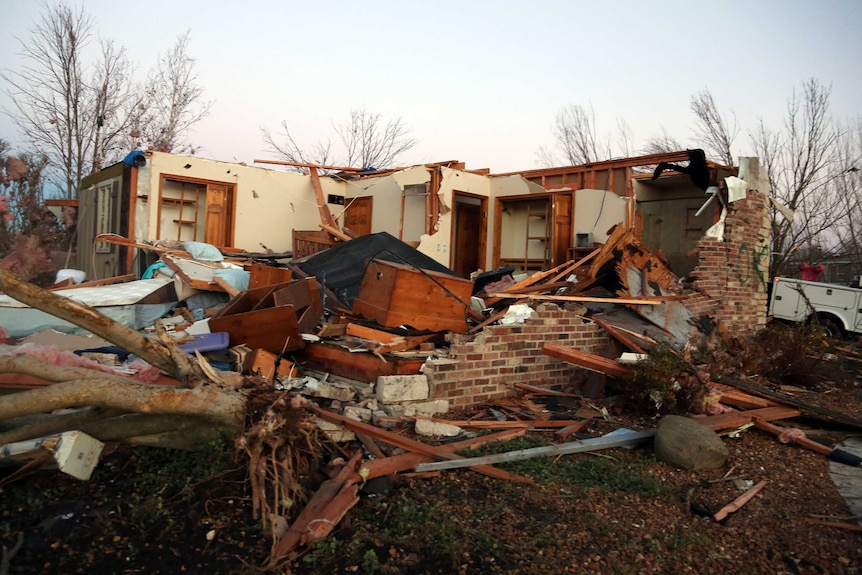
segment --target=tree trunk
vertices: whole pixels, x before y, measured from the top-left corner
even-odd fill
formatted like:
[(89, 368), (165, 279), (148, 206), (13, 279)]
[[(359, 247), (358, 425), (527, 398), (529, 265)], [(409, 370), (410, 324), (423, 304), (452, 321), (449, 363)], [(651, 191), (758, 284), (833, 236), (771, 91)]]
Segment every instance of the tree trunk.
[(149, 363), (181, 381), (185, 384), (198, 383), (206, 378), (200, 368), (173, 342), (162, 343), (151, 340), (139, 333), (107, 317), (90, 307), (42, 289), (19, 278), (7, 270), (0, 269), (0, 288), (9, 296), (32, 307), (70, 322), (91, 332), (138, 356)]
[(200, 387), (192, 389), (177, 389), (137, 383), (137, 382), (120, 385), (112, 378), (102, 379), (97, 372), (92, 378), (68, 381), (37, 389), (5, 396), (0, 404), (0, 420), (25, 415), (52, 411), (57, 409), (90, 405), (105, 408), (148, 414), (164, 414), (192, 416), (202, 418), (237, 435), (244, 427), (246, 399), (244, 394), (234, 391), (226, 392), (210, 387)]

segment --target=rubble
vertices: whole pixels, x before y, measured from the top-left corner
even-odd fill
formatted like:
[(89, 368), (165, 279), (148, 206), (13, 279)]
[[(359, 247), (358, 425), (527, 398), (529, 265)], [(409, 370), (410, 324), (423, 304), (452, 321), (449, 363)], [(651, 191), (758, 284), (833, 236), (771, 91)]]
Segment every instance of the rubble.
[[(273, 401), (257, 411), (263, 414), (238, 442), (250, 454), (250, 472), (257, 472), (254, 501), (264, 523), (290, 515), (295, 519), (274, 545), (274, 561), (328, 533), (358, 499), (358, 487), (369, 479), (398, 473), (435, 472), (462, 467), (500, 479), (528, 483), (531, 479), (492, 466), (527, 457), (569, 454), (646, 443), (654, 437), (657, 458), (696, 471), (722, 466), (727, 455), (716, 431), (732, 430), (749, 423), (772, 432), (776, 421), (809, 413), (857, 426), (854, 419), (810, 408), (802, 402), (734, 380), (703, 381), (721, 412), (685, 417), (666, 416), (656, 428), (592, 438), (580, 437), (591, 419), (611, 423), (618, 405), (607, 397), (607, 379), (626, 382), (638, 368), (625, 354), (636, 353), (640, 361), (662, 345), (682, 357), (695, 345), (722, 332), (707, 314), (696, 315), (701, 294), (687, 290), (658, 255), (650, 253), (626, 227), (611, 229), (608, 242), (585, 256), (517, 281), (508, 275), (474, 292), (474, 285), (387, 234), (341, 240), (337, 247), (293, 262), (273, 266), (246, 256), (219, 263), (196, 259), (189, 253), (157, 249), (162, 265), (152, 272), (172, 298), (170, 317), (155, 322), (149, 335), (102, 321), (91, 309), (42, 295), (4, 273), (1, 284), (9, 296), (83, 324), (94, 333), (149, 362), (170, 376), (158, 386), (138, 388), (139, 395), (95, 403), (145, 416), (156, 407), (161, 415), (204, 419), (236, 433), (251, 401), (263, 396)], [(298, 514), (289, 512), (274, 495), (293, 470), (267, 467), (284, 455), (285, 439), (279, 439), (293, 409), (313, 414), (312, 424), (351, 459), (320, 487)], [(464, 459), (457, 451), (490, 441), (511, 439), (528, 431), (552, 432), (555, 440), (579, 439), (540, 450)], [(500, 395), (490, 383), (479, 383), (470, 403), (459, 403), (459, 390), (436, 376), (472, 363), (466, 370), (481, 381), (493, 364), (519, 380)], [(40, 385), (56, 380), (51, 401), (44, 392), (38, 408), (43, 411), (90, 388), (68, 385), (82, 373), (63, 371)], [(557, 337), (575, 324), (552, 325), (548, 310), (569, 314), (557, 319), (588, 326), (594, 345), (589, 352)], [(569, 379), (567, 385), (526, 378), (538, 358)], [(111, 440), (151, 438), (167, 432), (190, 433), (174, 419), (160, 419), (161, 428), (128, 437), (110, 435)], [(3, 357), (0, 371), (22, 373), (37, 371)], [(239, 389), (226, 385), (218, 371), (243, 373)], [(457, 355), (451, 349), (465, 341), (484, 351)], [(219, 270), (241, 270), (249, 281), (220, 277)], [(465, 439), (434, 445), (411, 437)], [(715, 515), (716, 520), (742, 506), (741, 499)], [(484, 407), (468, 419), (456, 407)], [(522, 334), (546, 339), (536, 346), (518, 337)], [(0, 411), (0, 420), (16, 413), (12, 405)], [(841, 451), (817, 451), (840, 461)], [(223, 404), (224, 412), (213, 412), (212, 402)], [(482, 437), (474, 436), (477, 430), (495, 431)], [(695, 366), (688, 378), (702, 378)], [(533, 355), (515, 355), (522, 348)]]

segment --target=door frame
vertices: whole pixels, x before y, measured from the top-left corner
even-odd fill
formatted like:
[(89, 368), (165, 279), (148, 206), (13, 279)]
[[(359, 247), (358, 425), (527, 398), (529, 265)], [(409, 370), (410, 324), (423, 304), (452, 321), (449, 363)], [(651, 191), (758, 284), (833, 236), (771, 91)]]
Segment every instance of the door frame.
[(487, 262), (488, 218), (488, 197), (471, 193), (455, 190), (453, 190), (450, 233), (449, 243), (450, 247), (449, 267), (453, 269), (456, 255), (454, 251), (456, 244), (456, 232), (457, 228), (456, 215), (456, 208), (460, 198), (470, 198), (479, 200), (480, 218), (478, 264), (480, 269), (486, 270)]
[[(156, 239), (161, 239), (159, 238), (161, 223), (161, 204), (164, 186), (166, 180), (178, 182), (182, 182), (206, 185), (208, 190), (210, 184), (227, 187), (228, 200), (226, 202), (228, 212), (225, 219), (227, 245), (218, 247), (232, 247), (234, 241), (236, 205), (237, 198), (236, 189), (237, 187), (235, 182), (229, 182), (191, 177), (166, 173), (161, 173), (159, 179), (157, 204), (158, 208), (156, 216)], [(204, 230), (206, 226), (206, 221), (204, 221)]]

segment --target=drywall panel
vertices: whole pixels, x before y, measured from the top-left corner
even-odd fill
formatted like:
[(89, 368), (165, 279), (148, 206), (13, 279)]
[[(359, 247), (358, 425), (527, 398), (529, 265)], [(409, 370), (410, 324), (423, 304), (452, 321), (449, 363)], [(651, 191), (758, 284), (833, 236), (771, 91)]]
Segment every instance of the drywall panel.
[(574, 230), (576, 241), (579, 234), (589, 234), (589, 240), (585, 247), (591, 247), (593, 242), (604, 243), (608, 236), (607, 231), (613, 226), (619, 223), (625, 223), (628, 200), (619, 196), (615, 192), (591, 189), (583, 189), (575, 191), (574, 214)]

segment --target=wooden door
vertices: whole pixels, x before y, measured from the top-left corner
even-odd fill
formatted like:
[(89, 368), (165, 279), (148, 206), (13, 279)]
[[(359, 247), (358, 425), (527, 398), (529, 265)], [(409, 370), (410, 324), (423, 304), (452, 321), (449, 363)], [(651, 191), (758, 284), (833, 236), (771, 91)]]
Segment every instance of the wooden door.
[(480, 256), (480, 250), (484, 243), (482, 239), (482, 211), (480, 205), (464, 203), (456, 203), (455, 217), (454, 250), (452, 268), (460, 277), (469, 278), (470, 274), (481, 267)]
[(344, 215), (344, 222), (343, 227), (349, 229), (355, 236), (367, 235), (372, 233), (372, 213), (373, 197), (360, 197), (350, 200)]
[(551, 234), (550, 267), (554, 267), (567, 261), (569, 248), (573, 247), (572, 236), (572, 197), (570, 193), (557, 193), (552, 196), (552, 219), (553, 223)]
[(231, 205), (232, 187), (224, 184), (208, 184), (206, 191), (206, 201), (205, 234), (204, 241), (215, 246), (230, 246), (232, 242), (232, 222)]

